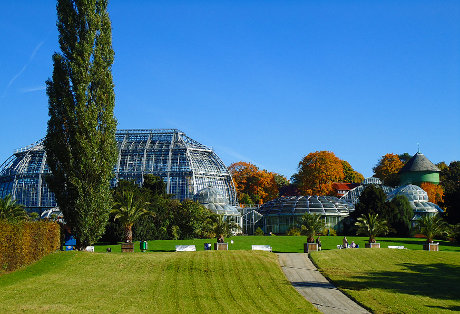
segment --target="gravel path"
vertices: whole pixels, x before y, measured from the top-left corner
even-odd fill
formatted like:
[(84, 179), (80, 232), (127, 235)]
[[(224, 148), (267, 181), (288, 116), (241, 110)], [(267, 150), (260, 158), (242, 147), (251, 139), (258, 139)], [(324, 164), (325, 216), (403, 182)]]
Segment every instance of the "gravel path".
[(280, 265), (287, 278), (299, 293), (303, 296), (323, 313), (370, 313), (350, 299), (329, 282), (317, 269), (310, 260), (307, 254), (299, 253), (278, 253)]

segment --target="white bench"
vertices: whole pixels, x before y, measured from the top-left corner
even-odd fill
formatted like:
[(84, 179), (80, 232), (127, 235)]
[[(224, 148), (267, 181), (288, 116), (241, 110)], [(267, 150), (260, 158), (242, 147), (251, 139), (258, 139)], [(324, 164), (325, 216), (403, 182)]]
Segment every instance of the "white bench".
[(272, 247), (268, 245), (252, 245), (252, 250), (256, 250), (267, 251), (272, 252)]
[(403, 246), (388, 246), (389, 249), (407, 249)]
[(176, 252), (181, 252), (192, 251), (196, 251), (196, 246), (194, 245), (176, 245), (175, 248), (176, 248)]

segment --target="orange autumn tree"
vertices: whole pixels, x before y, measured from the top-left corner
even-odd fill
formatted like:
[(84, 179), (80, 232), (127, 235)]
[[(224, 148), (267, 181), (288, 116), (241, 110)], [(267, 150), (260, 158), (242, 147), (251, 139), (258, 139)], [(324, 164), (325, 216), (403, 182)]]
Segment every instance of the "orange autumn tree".
[(428, 182), (422, 182), (420, 186), (423, 190), (427, 192), (429, 200), (429, 201), (438, 205), (442, 206), (444, 201), (444, 191), (442, 187), (443, 186), (438, 185)]
[(342, 182), (345, 176), (344, 174), (342, 161), (332, 152), (328, 151), (315, 151), (317, 152), (310, 153), (301, 160), (298, 167), (299, 171), (296, 176), (300, 190), (303, 195), (333, 195), (336, 193), (331, 185), (335, 182)]
[(381, 157), (377, 164), (373, 169), (375, 175), (374, 176), (382, 180), (385, 185), (394, 186), (398, 186), (399, 182), (398, 172), (404, 165), (400, 158), (397, 154), (389, 153)]
[(279, 188), (277, 183), (280, 175), (266, 170), (261, 170), (256, 166), (250, 163), (240, 161), (236, 163), (231, 164), (228, 168), (232, 176), (237, 192), (239, 202), (243, 204), (262, 204), (279, 196)]

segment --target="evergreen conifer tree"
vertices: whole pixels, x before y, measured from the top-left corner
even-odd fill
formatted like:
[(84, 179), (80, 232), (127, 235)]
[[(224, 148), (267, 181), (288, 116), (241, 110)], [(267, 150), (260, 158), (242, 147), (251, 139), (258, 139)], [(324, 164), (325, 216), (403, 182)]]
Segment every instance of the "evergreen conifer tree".
[(107, 10), (107, 0), (57, 0), (57, 25), (59, 33), (59, 42), (61, 53), (53, 54), (53, 76), (46, 82), (49, 101), (49, 118), (47, 133), (44, 144), (47, 155), (47, 160), (51, 173), (47, 178), (47, 183), (55, 195), (57, 203), (73, 233), (77, 239), (77, 246), (81, 248), (94, 243), (103, 233), (112, 204), (110, 185), (117, 156), (117, 151), (115, 137), (116, 121), (113, 115), (114, 103), (114, 93), (111, 69), (114, 58), (111, 39), (111, 24)]

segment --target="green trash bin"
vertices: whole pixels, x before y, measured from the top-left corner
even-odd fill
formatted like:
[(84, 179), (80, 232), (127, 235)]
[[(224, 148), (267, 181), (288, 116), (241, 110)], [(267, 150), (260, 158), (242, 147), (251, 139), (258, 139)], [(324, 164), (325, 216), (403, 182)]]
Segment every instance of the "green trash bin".
[(143, 253), (144, 252), (148, 249), (147, 241), (140, 241), (140, 249)]

